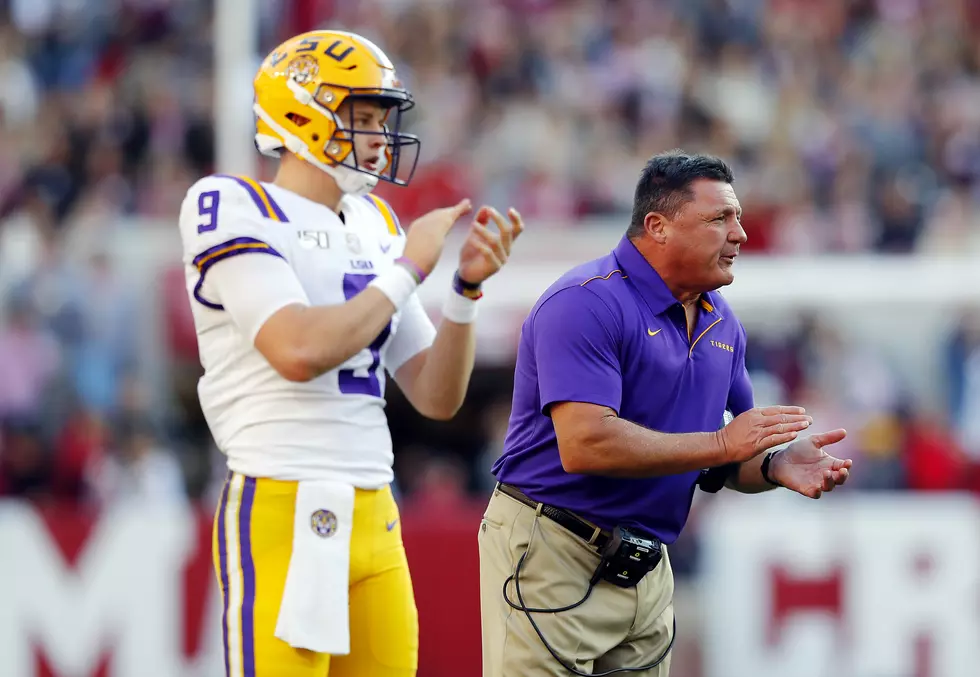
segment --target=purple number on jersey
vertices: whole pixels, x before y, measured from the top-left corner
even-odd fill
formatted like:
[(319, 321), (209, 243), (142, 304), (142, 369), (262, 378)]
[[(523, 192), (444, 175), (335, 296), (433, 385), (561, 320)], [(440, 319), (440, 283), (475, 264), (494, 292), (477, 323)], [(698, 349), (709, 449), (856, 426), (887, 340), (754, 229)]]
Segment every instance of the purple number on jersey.
[(217, 219), (220, 199), (220, 195), (219, 191), (207, 191), (200, 194), (198, 200), (199, 216), (207, 217), (207, 223), (199, 224), (197, 229), (199, 234), (215, 230), (217, 227)]
[[(340, 392), (346, 394), (361, 394), (382, 397), (382, 393), (377, 371), (380, 365), (380, 350), (390, 335), (391, 323), (389, 322), (376, 338), (368, 347), (371, 354), (372, 360), (366, 377), (356, 376), (353, 370), (345, 369), (340, 370), (338, 374), (338, 381)], [(345, 297), (348, 301), (365, 289), (368, 284), (374, 279), (375, 274), (345, 274), (343, 280), (343, 289)]]

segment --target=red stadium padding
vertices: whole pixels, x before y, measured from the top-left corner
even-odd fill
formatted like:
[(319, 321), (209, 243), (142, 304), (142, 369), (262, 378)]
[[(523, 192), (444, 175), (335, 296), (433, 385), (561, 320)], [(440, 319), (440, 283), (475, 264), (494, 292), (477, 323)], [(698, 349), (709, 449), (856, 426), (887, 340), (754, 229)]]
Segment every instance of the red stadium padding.
[[(419, 677), (457, 677), (481, 674), (479, 579), (477, 532), (485, 505), (481, 502), (454, 502), (448, 505), (402, 505), (403, 535), (413, 576), (421, 627)], [(199, 659), (206, 630), (207, 604), (215, 584), (211, 563), (211, 535), (212, 513), (208, 508), (195, 509), (191, 547), (180, 576), (184, 590), (174, 592), (181, 596), (180, 630), (183, 658), (189, 665)], [(59, 566), (69, 570), (75, 569), (88, 557), (100, 522), (100, 514), (73, 506), (49, 506), (38, 511), (62, 560)], [(58, 671), (50, 656), (36, 643), (32, 650), (35, 656), (37, 677), (69, 677)], [(116, 677), (111, 668), (112, 646), (105, 646), (86, 677)]]
[(413, 512), (410, 506), (403, 509), (403, 536), (412, 573), (420, 621), (420, 662), (419, 677), (447, 677), (476, 676), (481, 674), (481, 638), (477, 533), (485, 504), (459, 504), (452, 512), (431, 508)]

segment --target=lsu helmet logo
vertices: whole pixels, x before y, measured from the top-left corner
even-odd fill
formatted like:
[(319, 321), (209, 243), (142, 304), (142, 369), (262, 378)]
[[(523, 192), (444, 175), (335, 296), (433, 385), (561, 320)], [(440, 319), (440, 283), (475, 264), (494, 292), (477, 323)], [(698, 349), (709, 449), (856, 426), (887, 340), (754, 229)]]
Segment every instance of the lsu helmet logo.
[(336, 533), (337, 527), (337, 519), (334, 513), (330, 511), (321, 509), (314, 512), (311, 516), (311, 526), (314, 532), (319, 536), (326, 539)]
[(286, 71), (288, 76), (294, 79), (298, 84), (303, 85), (313, 81), (317, 76), (319, 72), (319, 66), (316, 59), (307, 55), (302, 55), (294, 58), (288, 65)]

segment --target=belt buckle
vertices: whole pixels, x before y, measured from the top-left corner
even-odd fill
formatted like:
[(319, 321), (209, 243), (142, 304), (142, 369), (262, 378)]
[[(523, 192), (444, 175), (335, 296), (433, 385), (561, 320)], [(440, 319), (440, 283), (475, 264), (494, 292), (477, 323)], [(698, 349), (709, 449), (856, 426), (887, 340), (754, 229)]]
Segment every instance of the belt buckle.
[[(600, 547), (598, 544), (598, 540), (600, 536), (604, 536), (602, 529), (599, 526), (591, 525), (594, 529), (592, 537), (587, 541), (587, 544), (594, 547)], [(591, 526), (587, 523), (583, 522), (587, 526)]]

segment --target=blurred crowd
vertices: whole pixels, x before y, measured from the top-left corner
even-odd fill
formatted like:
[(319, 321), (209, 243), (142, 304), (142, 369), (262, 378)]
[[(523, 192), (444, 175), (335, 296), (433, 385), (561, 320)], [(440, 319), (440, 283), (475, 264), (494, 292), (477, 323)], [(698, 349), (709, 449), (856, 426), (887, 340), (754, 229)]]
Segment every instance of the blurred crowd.
[[(380, 188), (404, 220), (464, 195), (499, 205), (514, 205), (541, 228), (588, 228), (601, 221), (624, 225), (638, 169), (651, 153), (674, 147), (718, 153), (733, 162), (751, 251), (779, 254), (862, 253), (980, 253), (980, 2), (959, 0), (262, 0), (261, 53), (296, 31), (327, 25), (354, 30), (374, 40), (392, 56), (419, 103), (410, 115), (411, 129), (423, 138), (422, 160), (411, 189)], [(199, 0), (0, 0), (0, 494), (58, 497), (105, 503), (136, 495), (182, 500), (206, 494), (220, 468), (195, 400), (196, 352), (179, 269), (167, 270), (161, 282), (171, 408), (157, 412), (139, 374), (140, 300), (107, 256), (107, 243), (144, 218), (174, 220), (185, 188), (214, 168), (212, 3)], [(855, 473), (854, 484), (867, 489), (980, 488), (980, 321), (966, 316), (943, 346), (947, 394), (927, 413), (912, 405), (893, 368), (867, 346), (845, 342), (817, 321), (807, 321), (787, 340), (754, 335), (748, 361), (761, 391), (819, 410), (853, 430), (846, 450), (875, 471)], [(499, 451), (509, 409), (509, 373), (481, 370), (479, 394), (454, 423), (423, 426), (394, 391), (389, 412), (396, 434), (399, 491), (439, 503), (489, 489), (488, 465)], [(269, 179), (275, 166), (262, 159), (260, 178)]]
[[(345, 0), (272, 0), (260, 2), (262, 54), (296, 30), (325, 25), (357, 30), (388, 50), (418, 102), (410, 123), (423, 140), (423, 159), (412, 190), (386, 190), (406, 218), (462, 193), (498, 204), (516, 204), (526, 216), (560, 227), (573, 227), (587, 216), (628, 214), (637, 170), (651, 153), (675, 146), (717, 153), (733, 161), (750, 237), (747, 249), (781, 252), (926, 252), (980, 250), (980, 3), (965, 0)], [(57, 224), (83, 222), (121, 211), (171, 217), (184, 188), (213, 165), (212, 7), (202, 0), (2, 0), (0, 6), (0, 189), (5, 214), (39, 195)]]

